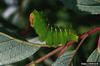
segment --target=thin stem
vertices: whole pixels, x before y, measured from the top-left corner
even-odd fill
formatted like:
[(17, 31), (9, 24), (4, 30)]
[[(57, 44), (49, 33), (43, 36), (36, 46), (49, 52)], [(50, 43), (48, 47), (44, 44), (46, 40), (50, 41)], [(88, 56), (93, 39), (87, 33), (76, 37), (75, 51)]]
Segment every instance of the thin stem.
[(100, 54), (100, 37), (99, 35), (98, 44), (98, 51)]
[[(37, 64), (45, 60), (51, 56), (58, 52), (64, 48), (66, 49), (68, 47), (75, 43), (75, 41), (69, 41), (71, 42), (67, 42), (69, 43), (64, 46), (58, 48), (44, 56), (40, 58), (34, 62), (29, 63), (29, 64), (26, 65), (29, 66), (33, 64)], [(62, 52), (63, 54), (63, 51)]]
[[(79, 38), (81, 41), (78, 46), (77, 45), (76, 51), (74, 55), (73, 54), (73, 58), (74, 56), (75, 55), (79, 48), (82, 44), (85, 39), (90, 35), (96, 33), (94, 32), (100, 31), (100, 27), (99, 27), (92, 29), (89, 31), (81, 35)], [(60, 53), (57, 55), (60, 56), (61, 55), (66, 51), (70, 44), (67, 45), (63, 48), (65, 49), (62, 49)], [(100, 37), (98, 43), (99, 47), (98, 45), (99, 48), (98, 48), (100, 52)], [(72, 41), (71, 45), (75, 43), (75, 42)], [(81, 39), (82, 39), (83, 40), (81, 40)], [(71, 61), (72, 61), (72, 60), (71, 59)]]
[(100, 27), (95, 27), (97, 28), (92, 29), (89, 31), (83, 34), (79, 37), (79, 39), (83, 39), (84, 35), (86, 34), (91, 35), (97, 32), (98, 31), (100, 31)]
[[(69, 46), (73, 45), (75, 42), (73, 41), (71, 41), (67, 44), (69, 45), (63, 46), (58, 48), (46, 55), (41, 58), (40, 58), (34, 62), (32, 62), (28, 65), (40, 63), (41, 62), (48, 58), (56, 53), (61, 50), (61, 53), (59, 55), (63, 54)], [(81, 41), (78, 46), (77, 47), (75, 52), (73, 56), (74, 57), (79, 48), (87, 37), (92, 34), (93, 34), (98, 31), (100, 31), (100, 27), (96, 27), (98, 28), (95, 28), (85, 33), (80, 36), (79, 37), (79, 38)], [(71, 62), (73, 58), (69, 61)], [(83, 40), (81, 40), (81, 39), (82, 39)], [(99, 41), (99, 43), (100, 43), (100, 42)]]
[(64, 46), (63, 46), (61, 47), (60, 47), (56, 49), (44, 56), (38, 59), (34, 62), (32, 62), (29, 64), (27, 65), (29, 66), (33, 64), (33, 63), (36, 64), (41, 62), (53, 55), (62, 49)]
[(56, 53), (62, 49), (64, 47), (60, 47), (58, 48), (46, 55), (39, 59), (35, 61), (36, 64), (48, 58)]
[(98, 28), (95, 28), (87, 32), (89, 36), (90, 35), (91, 35), (98, 31), (100, 31), (100, 27), (96, 27)]
[(88, 36), (89, 35), (85, 34), (83, 39), (82, 39), (78, 45), (75, 50), (75, 52), (70, 60), (69, 65), (70, 66), (71, 62), (76, 54), (78, 50), (85, 40)]
[[(61, 56), (67, 49), (67, 48), (77, 42), (74, 41), (71, 41), (67, 43), (67, 44), (61, 51), (58, 55), (59, 56)], [(88, 36), (87, 32), (86, 34), (84, 34), (80, 36), (82, 40), (83, 39), (84, 39), (85, 36)]]
[(58, 55), (59, 56), (60, 56), (65, 52), (67, 48), (77, 42), (73, 41), (70, 41), (70, 43), (69, 41), (63, 49), (62, 49)]

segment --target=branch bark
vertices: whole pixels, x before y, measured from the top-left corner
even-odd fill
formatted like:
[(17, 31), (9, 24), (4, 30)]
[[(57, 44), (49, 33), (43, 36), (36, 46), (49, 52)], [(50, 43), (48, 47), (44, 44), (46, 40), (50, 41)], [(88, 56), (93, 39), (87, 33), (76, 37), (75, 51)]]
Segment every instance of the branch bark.
[[(34, 63), (35, 64), (39, 63), (43, 61), (53, 55), (59, 51), (61, 51), (59, 54), (59, 56), (65, 52), (69, 46), (74, 45), (72, 44), (77, 43), (75, 41), (71, 41), (69, 42), (64, 46), (58, 48), (44, 56), (40, 58), (34, 62), (32, 62), (29, 64), (27, 65), (29, 66)], [(81, 40), (81, 41), (78, 46), (77, 45), (76, 51), (74, 55), (73, 54), (73, 58), (74, 56), (75, 55), (79, 48), (82, 44), (85, 39), (89, 36), (99, 31), (100, 31), (100, 27), (99, 27), (92, 29), (89, 31), (79, 36), (79, 40)], [(100, 36), (99, 38), (99, 42), (97, 43), (100, 43)], [(72, 60), (71, 59), (71, 61), (72, 61)]]

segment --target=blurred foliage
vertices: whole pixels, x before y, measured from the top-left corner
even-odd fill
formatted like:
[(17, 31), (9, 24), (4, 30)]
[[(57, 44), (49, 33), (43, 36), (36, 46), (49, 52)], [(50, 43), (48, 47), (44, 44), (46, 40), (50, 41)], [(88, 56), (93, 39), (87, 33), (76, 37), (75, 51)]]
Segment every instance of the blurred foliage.
[[(37, 35), (34, 29), (32, 29), (29, 25), (29, 16), (31, 12), (35, 9), (41, 11), (43, 11), (45, 13), (49, 23), (52, 24), (56, 25), (65, 26), (69, 23), (73, 25), (72, 26), (79, 35), (85, 32), (86, 32), (92, 28), (99, 26), (100, 26), (100, 11), (97, 11), (100, 10), (100, 4), (99, 0), (95, 0), (98, 2), (96, 4), (97, 8), (94, 7), (92, 9), (93, 5), (89, 7), (86, 5), (88, 4), (86, 3), (91, 4), (92, 2), (94, 0), (91, 0), (91, 1), (91, 3), (90, 2), (90, 0), (88, 0), (89, 2), (83, 3), (83, 4), (81, 7), (80, 5), (82, 2), (82, 0), (49, 0), (0, 0), (0, 32), (3, 32), (8, 34), (19, 39), (24, 40), (35, 37)], [(86, 61), (89, 56), (93, 51), (96, 47), (97, 41), (98, 36), (100, 33), (98, 33), (88, 38), (84, 43), (78, 52), (73, 61), (75, 64), (75, 66), (79, 66), (77, 65), (81, 63), (79, 62), (86, 62)], [(6, 66), (25, 66), (25, 65), (33, 60), (33, 61), (42, 56), (53, 50), (55, 48), (41, 48), (36, 54), (22, 61), (15, 63), (7, 65), (3, 65)], [(55, 61), (56, 57), (56, 55), (46, 60), (38, 65), (39, 66), (50, 66)], [(90, 10), (85, 10), (88, 9), (90, 9)], [(89, 8), (85, 8), (87, 9), (84, 8), (87, 7)], [(99, 9), (98, 10), (94, 10), (97, 9)], [(82, 14), (86, 13), (85, 14), (85, 15)], [(77, 46), (72, 46), (75, 47)], [(78, 8), (78, 12), (77, 10)]]

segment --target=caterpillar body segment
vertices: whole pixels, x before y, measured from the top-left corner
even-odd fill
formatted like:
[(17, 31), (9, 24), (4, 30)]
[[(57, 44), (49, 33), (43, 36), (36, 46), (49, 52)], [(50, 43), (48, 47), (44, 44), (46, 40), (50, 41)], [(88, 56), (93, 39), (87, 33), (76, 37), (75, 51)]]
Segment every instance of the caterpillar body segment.
[(31, 23), (32, 27), (34, 27), (35, 30), (38, 35), (39, 35), (40, 39), (44, 40), (46, 35), (45, 34), (47, 33), (46, 29), (46, 25), (45, 21), (42, 16), (42, 14), (41, 14), (35, 10), (29, 15), (31, 16), (35, 17), (34, 18), (33, 22), (32, 19), (30, 17), (30, 21), (32, 21)]
[(46, 43), (50, 46), (58, 46), (60, 44), (65, 44), (67, 41), (72, 40), (77, 41), (78, 40), (78, 36), (71, 32), (70, 28), (62, 28), (58, 27), (58, 28), (54, 26), (55, 27), (53, 27), (46, 23), (46, 21), (43, 17), (43, 16), (44, 15), (39, 12), (35, 10), (30, 14), (30, 22), (32, 27), (35, 27), (33, 28), (37, 31), (36, 32), (39, 36), (42, 41), (46, 41)]

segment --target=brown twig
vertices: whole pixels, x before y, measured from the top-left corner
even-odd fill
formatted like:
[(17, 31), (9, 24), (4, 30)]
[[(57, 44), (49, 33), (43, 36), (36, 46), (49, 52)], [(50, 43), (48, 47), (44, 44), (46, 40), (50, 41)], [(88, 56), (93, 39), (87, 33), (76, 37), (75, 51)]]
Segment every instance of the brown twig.
[[(77, 42), (73, 41), (70, 41), (61, 51), (58, 55), (59, 56), (61, 56), (67, 49), (67, 48)], [(88, 36), (88, 33), (86, 33), (84, 34), (79, 37), (79, 39), (84, 39), (85, 36)], [(82, 38), (80, 38), (80, 37), (81, 37)]]
[(98, 31), (100, 31), (100, 27), (96, 27), (98, 28), (95, 28), (87, 32), (89, 36), (90, 35), (91, 35), (97, 32)]
[(56, 53), (61, 50), (64, 46), (63, 46), (61, 47), (60, 47), (54, 50), (41, 58), (40, 58), (34, 62), (32, 62), (26, 66), (29, 66), (34, 63), (35, 64), (39, 63), (43, 61)]
[[(69, 46), (73, 45), (75, 42), (74, 41), (70, 41), (68, 44), (68, 45), (60, 47), (49, 53), (41, 58), (40, 58), (34, 62), (29, 63), (28, 66), (29, 66), (34, 63), (35, 64), (39, 63), (43, 61), (56, 53), (61, 50), (61, 53), (59, 55), (63, 54)], [(78, 46), (77, 46), (75, 54), (72, 56), (74, 57), (79, 48), (82, 44), (85, 39), (90, 35), (96, 33), (94, 32), (100, 31), (100, 27), (96, 27), (98, 28), (95, 28), (85, 33), (80, 36), (79, 37), (79, 38), (81, 41)], [(72, 60), (73, 59), (69, 60), (72, 61)], [(82, 39), (83, 40), (81, 40), (81, 39)]]
[[(72, 41), (68, 42), (65, 46), (60, 47), (56, 49), (44, 56), (38, 59), (34, 62), (32, 62), (26, 65), (27, 66), (31, 66), (33, 64), (37, 64), (45, 60), (59, 51), (60, 51), (65, 48), (66, 51), (66, 48), (74, 44), (75, 42), (76, 41)], [(62, 52), (63, 54), (63, 51)]]
[(65, 52), (67, 48), (77, 42), (73, 41), (69, 41), (71, 42), (68, 42), (65, 46), (60, 52), (58, 55), (59, 56), (60, 56)]
[(100, 54), (100, 37), (99, 35), (98, 44), (98, 51)]
[(73, 59), (73, 58), (77, 52), (80, 47), (88, 36), (88, 34), (85, 34), (83, 38), (78, 45), (75, 50), (75, 52), (69, 62), (69, 66), (70, 66), (71, 62)]
[(56, 49), (43, 57), (35, 61), (34, 63), (36, 63), (36, 64), (44, 60), (53, 55), (57, 52), (61, 50), (63, 47), (60, 47)]
[[(98, 27), (93, 29), (92, 29), (89, 31), (85, 33), (80, 36), (79, 37), (80, 41), (82, 39), (87, 35), (89, 36), (89, 35), (93, 34), (98, 31), (100, 31), (100, 27)], [(61, 55), (66, 51), (70, 44), (71, 44), (71, 45), (75, 43), (75, 41), (71, 41), (71, 43), (67, 43), (69, 44), (65, 46), (58, 55), (59, 57)]]
[(97, 32), (98, 31), (100, 31), (100, 27), (95, 27), (97, 28), (92, 29), (89, 31), (81, 35), (80, 35), (79, 39), (83, 39), (84, 35), (87, 34), (89, 35), (87, 36), (89, 36)]

